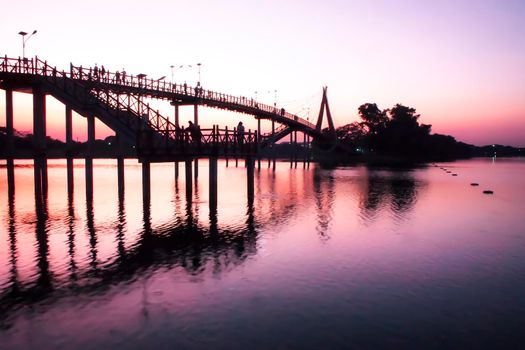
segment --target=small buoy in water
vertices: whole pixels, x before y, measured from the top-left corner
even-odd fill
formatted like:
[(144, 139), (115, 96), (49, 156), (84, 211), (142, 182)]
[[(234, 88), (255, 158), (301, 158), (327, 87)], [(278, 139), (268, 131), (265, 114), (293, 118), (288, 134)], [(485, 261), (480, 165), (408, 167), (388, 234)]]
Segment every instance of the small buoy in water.
[(469, 185), (474, 186), (479, 186), (479, 184), (477, 183), (472, 183)]
[(491, 190), (484, 190), (483, 193), (486, 194), (493, 194), (493, 191)]

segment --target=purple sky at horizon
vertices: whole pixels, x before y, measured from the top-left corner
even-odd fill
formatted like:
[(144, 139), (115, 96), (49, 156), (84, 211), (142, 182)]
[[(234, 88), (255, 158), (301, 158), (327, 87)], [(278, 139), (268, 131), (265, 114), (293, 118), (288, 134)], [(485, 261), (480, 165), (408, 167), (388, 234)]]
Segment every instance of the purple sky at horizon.
[[(130, 73), (147, 73), (149, 77), (171, 77), (170, 65), (176, 66), (202, 63), (202, 85), (206, 88), (249, 97), (256, 97), (263, 102), (273, 105), (276, 95), (278, 105), (311, 120), (317, 118), (323, 85), (327, 85), (330, 107), (337, 126), (357, 120), (357, 107), (363, 103), (375, 101), (382, 110), (401, 103), (415, 108), (421, 115), (420, 122), (432, 125), (432, 132), (452, 135), (458, 140), (479, 145), (494, 143), (525, 147), (525, 1), (418, 1), (414, 0), (382, 1), (294, 0), (282, 1), (158, 1), (94, 1), (82, 3), (59, 0), (48, 2), (29, 0), (23, 5), (5, 5), (0, 26), (0, 55), (19, 56), (22, 50), (21, 37), (16, 33), (35, 29), (39, 32), (27, 42), (26, 56), (36, 55), (65, 70), (71, 63), (85, 66), (103, 65), (110, 70), (125, 70)], [(31, 131), (31, 97), (15, 95), (15, 129)], [(200, 114), (201, 124), (214, 123), (235, 126), (239, 118), (246, 118), (248, 127), (255, 128), (255, 121), (239, 115), (227, 116), (225, 112), (204, 108)], [(48, 101), (48, 134), (63, 139), (63, 107), (56, 102)], [(196, 84), (197, 69), (183, 68), (175, 71), (175, 81)], [(76, 118), (76, 138), (84, 139), (85, 120)], [(0, 91), (0, 125), (5, 125), (5, 95)], [(159, 106), (164, 115), (171, 115), (171, 106)], [(101, 137), (109, 131), (99, 128), (96, 137)], [(187, 110), (181, 120), (190, 119), (191, 113)]]

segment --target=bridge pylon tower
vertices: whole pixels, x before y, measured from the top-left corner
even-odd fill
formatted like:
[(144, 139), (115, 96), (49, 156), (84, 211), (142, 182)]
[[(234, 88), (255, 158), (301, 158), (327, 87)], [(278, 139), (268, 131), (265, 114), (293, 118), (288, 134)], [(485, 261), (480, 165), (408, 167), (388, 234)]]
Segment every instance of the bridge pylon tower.
[(323, 94), (319, 114), (318, 119), (316, 124), (316, 128), (317, 132), (321, 133), (322, 129), (323, 119), (326, 110), (326, 116), (328, 123), (328, 131), (331, 137), (334, 138), (336, 137), (336, 132), (333, 120), (331, 114), (328, 102), (327, 93), (327, 86), (323, 86)]

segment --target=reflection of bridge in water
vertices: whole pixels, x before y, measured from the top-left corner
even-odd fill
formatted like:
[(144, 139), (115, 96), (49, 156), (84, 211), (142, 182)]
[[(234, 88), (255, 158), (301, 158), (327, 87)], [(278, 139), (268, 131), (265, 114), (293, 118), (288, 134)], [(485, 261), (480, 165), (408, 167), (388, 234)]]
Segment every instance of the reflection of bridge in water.
[[(133, 209), (135, 191), (114, 188), (114, 193), (102, 193), (88, 185), (85, 200), (80, 189), (74, 187), (72, 163), (67, 162), (63, 167), (51, 166), (54, 176), (71, 178), (63, 186), (64, 196), (55, 183), (40, 194), (38, 185), (27, 198), (27, 175), (33, 170), (24, 164), (6, 165), (7, 179), (7, 208), (4, 222), (0, 222), (6, 233), (2, 243), (8, 256), (0, 285), (0, 327), (9, 327), (12, 318), (20, 308), (37, 305), (44, 308), (65, 298), (104, 293), (112, 287), (133, 282), (153, 275), (160, 269), (181, 270), (191, 276), (201, 276), (208, 273), (217, 274), (234, 269), (257, 253), (261, 234), (284, 231), (300, 210), (313, 210), (315, 230), (321, 242), (330, 238), (331, 225), (337, 204), (348, 200), (347, 194), (352, 194), (365, 225), (375, 221), (383, 209), (396, 220), (403, 217), (402, 212), (410, 211), (417, 200), (418, 191), (426, 184), (416, 179), (411, 171), (405, 172), (373, 170), (358, 166), (346, 180), (339, 176), (341, 170), (305, 169), (298, 173), (295, 169), (290, 169), (290, 174), (297, 173), (298, 177), (275, 176), (283, 173), (270, 169), (255, 172), (257, 196), (240, 203), (234, 222), (224, 218), (224, 207), (211, 206), (206, 212), (207, 203), (200, 200), (197, 179), (194, 193), (179, 189), (178, 180), (166, 181), (162, 188), (173, 192), (167, 197), (174, 202), (168, 218), (155, 218), (154, 205), (167, 206), (158, 198), (152, 203), (149, 195), (143, 196), (138, 208)], [(110, 203), (113, 209), (99, 206), (101, 194)], [(280, 196), (282, 185), (289, 190), (287, 196)], [(19, 184), (18, 196), (15, 195), (15, 183)], [(26, 182), (14, 181), (17, 175)], [(98, 171), (108, 166), (97, 166)], [(114, 213), (107, 216), (108, 209)], [(57, 197), (62, 204), (57, 206)], [(112, 243), (108, 246), (108, 235)]]
[[(0, 322), (9, 324), (9, 318), (16, 309), (43, 302), (51, 302), (66, 297), (105, 291), (110, 286), (131, 281), (149, 274), (160, 268), (181, 268), (191, 275), (198, 275), (206, 271), (217, 273), (234, 268), (256, 253), (258, 236), (261, 229), (279, 231), (295, 213), (298, 204), (304, 200), (302, 190), (290, 188), (290, 198), (271, 198), (264, 209), (258, 199), (246, 197), (247, 201), (239, 213), (240, 222), (219, 224), (220, 210), (212, 206), (204, 219), (199, 217), (199, 211), (202, 207), (195, 185), (195, 193), (179, 191), (176, 179), (174, 189), (174, 211), (171, 219), (153, 222), (150, 196), (142, 196), (142, 223), (132, 243), (126, 242), (128, 219), (124, 188), (117, 189), (115, 201), (115, 219), (110, 223), (97, 223), (96, 192), (91, 185), (86, 188), (84, 230), (78, 230), (79, 216), (75, 194), (72, 163), (67, 162), (63, 173), (69, 180), (67, 184), (67, 203), (62, 211), (50, 212), (49, 188), (34, 186), (34, 214), (17, 214), (15, 195), (15, 172), (27, 172), (24, 165), (6, 165), (7, 179), (8, 218), (6, 223), (10, 266), (9, 279), (0, 290), (0, 314), (7, 318)], [(21, 263), (19, 250), (22, 243), (20, 233), (25, 230), (18, 227), (23, 222), (34, 222), (35, 244), (33, 275), (29, 276), (18, 271), (21, 265), (27, 269), (27, 256)], [(57, 220), (60, 224), (67, 253), (61, 263), (67, 271), (60, 271), (51, 261), (52, 251), (57, 249), (51, 237), (57, 233)], [(116, 244), (109, 258), (101, 258), (101, 237), (100, 226), (112, 226), (111, 232)], [(86, 262), (79, 264), (79, 235), (86, 233)], [(277, 193), (275, 171), (268, 168), (268, 186), (271, 193)], [(309, 169), (304, 169), (305, 175), (310, 178), (301, 184), (308, 185), (315, 179)], [(255, 177), (260, 182), (261, 172), (256, 172)], [(40, 181), (39, 172), (35, 172), (36, 181)], [(331, 210), (319, 206), (316, 210)], [(319, 213), (319, 218), (328, 216)]]

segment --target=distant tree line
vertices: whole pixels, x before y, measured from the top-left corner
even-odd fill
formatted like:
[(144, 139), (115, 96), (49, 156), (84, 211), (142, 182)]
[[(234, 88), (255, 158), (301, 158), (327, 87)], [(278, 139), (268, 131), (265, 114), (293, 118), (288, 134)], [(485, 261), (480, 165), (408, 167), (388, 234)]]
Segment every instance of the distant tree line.
[(512, 147), (495, 145), (480, 147), (457, 141), (454, 137), (447, 135), (431, 134), (431, 125), (418, 123), (420, 116), (414, 108), (398, 104), (389, 109), (382, 110), (374, 103), (365, 103), (358, 108), (358, 114), (361, 120), (343, 126), (336, 129), (338, 139), (345, 149), (353, 149), (355, 153), (370, 154), (426, 160), (439, 160), (461, 158), (476, 156), (491, 156), (495, 153), (501, 156), (520, 155), (520, 150)]

